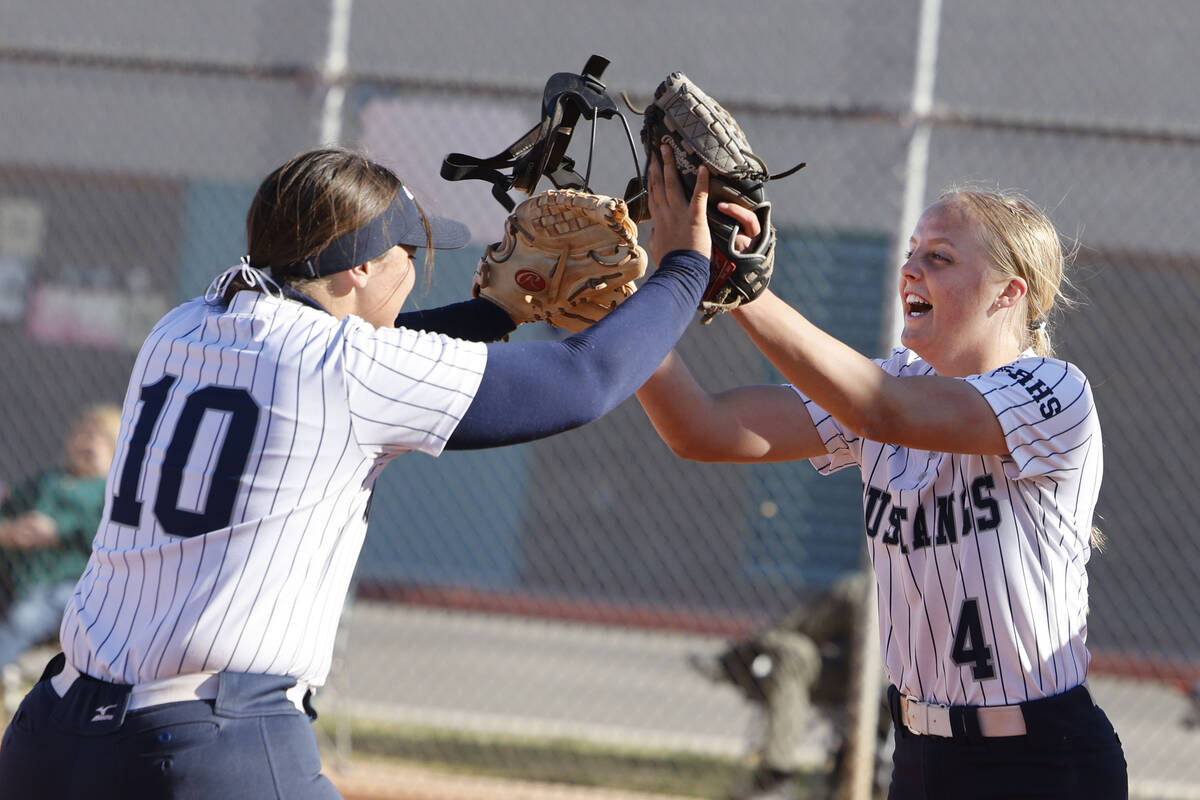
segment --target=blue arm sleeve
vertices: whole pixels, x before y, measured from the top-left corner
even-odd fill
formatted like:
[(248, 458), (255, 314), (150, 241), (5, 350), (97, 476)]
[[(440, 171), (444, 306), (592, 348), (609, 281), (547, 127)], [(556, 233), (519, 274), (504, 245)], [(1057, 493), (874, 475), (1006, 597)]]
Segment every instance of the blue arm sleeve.
[(472, 341), (487, 342), (498, 341), (516, 329), (516, 325), (504, 310), (483, 297), (432, 309), (401, 313), (395, 320), (395, 326), (445, 334), (453, 337)]
[(513, 444), (537, 439), (576, 427), (601, 417), (635, 392), (653, 373), (688, 326), (710, 276), (708, 259), (693, 251), (674, 251), (666, 256), (654, 275), (633, 295), (603, 319), (586, 330), (558, 342), (543, 341), (489, 344), (485, 371), (473, 401), (446, 445), (447, 449), (475, 449)]

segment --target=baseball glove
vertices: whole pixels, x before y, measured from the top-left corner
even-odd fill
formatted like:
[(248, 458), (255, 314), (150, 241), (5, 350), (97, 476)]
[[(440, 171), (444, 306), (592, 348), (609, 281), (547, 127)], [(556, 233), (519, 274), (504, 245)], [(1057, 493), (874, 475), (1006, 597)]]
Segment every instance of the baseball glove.
[(575, 190), (553, 189), (537, 194), (519, 204), (506, 220), (504, 240), (489, 245), (479, 263), (473, 279), (473, 296), (486, 298), (503, 308), (517, 324), (540, 320), (578, 333), (603, 317), (637, 289), (634, 281), (644, 275), (648, 256), (637, 242), (637, 228), (623, 200)]
[[(759, 296), (767, 287), (773, 270), (776, 235), (771, 222), (771, 207), (763, 187), (767, 181), (792, 174), (803, 167), (804, 163), (777, 175), (771, 175), (762, 160), (754, 154), (742, 129), (730, 114), (682, 73), (673, 71), (656, 89), (653, 102), (642, 112), (644, 119), (641, 137), (649, 159), (659, 158), (659, 145), (668, 144), (674, 153), (675, 163), (690, 198), (699, 166), (705, 165), (711, 174), (708, 219), (713, 241), (711, 279), (701, 302), (702, 324), (708, 324), (717, 313), (726, 312)], [(734, 202), (757, 213), (763, 233), (743, 252), (734, 248), (741, 226), (731, 217), (716, 210), (717, 202)], [(648, 213), (641, 204), (635, 208), (635, 219), (648, 218)]]

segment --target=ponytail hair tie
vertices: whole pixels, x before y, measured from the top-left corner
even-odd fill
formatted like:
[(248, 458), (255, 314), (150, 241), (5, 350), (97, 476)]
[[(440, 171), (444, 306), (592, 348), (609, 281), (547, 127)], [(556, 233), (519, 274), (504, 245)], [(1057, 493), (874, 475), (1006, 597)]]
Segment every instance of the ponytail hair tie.
[(283, 293), (280, 287), (275, 281), (260, 270), (250, 265), (249, 255), (243, 255), (239, 262), (225, 270), (212, 281), (206, 291), (204, 297), (209, 304), (218, 304), (224, 296), (225, 291), (234, 279), (239, 279), (249, 288), (258, 290), (266, 294), (282, 298)]

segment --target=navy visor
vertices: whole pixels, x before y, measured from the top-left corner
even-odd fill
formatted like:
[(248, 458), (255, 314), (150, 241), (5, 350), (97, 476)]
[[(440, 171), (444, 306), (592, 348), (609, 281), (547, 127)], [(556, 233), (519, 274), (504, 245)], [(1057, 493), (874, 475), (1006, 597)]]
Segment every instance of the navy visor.
[[(306, 277), (319, 277), (350, 269), (380, 256), (396, 245), (428, 247), (425, 228), (413, 196), (402, 184), (389, 208), (360, 228), (342, 235), (315, 256), (297, 265)], [(470, 240), (470, 231), (462, 222), (443, 217), (427, 216), (432, 238), (432, 247), (436, 249), (455, 249), (465, 246)]]

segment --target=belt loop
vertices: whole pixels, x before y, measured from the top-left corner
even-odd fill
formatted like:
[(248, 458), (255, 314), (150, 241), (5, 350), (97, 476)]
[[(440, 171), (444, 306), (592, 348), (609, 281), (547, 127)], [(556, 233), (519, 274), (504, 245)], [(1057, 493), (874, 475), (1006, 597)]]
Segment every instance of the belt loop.
[(951, 730), (955, 738), (960, 738), (970, 743), (976, 743), (984, 737), (979, 723), (977, 709), (972, 706), (952, 706), (948, 709), (951, 726)]
[(276, 714), (294, 713), (300, 709), (286, 693), (296, 685), (296, 679), (290, 676), (252, 673), (220, 672), (218, 676), (217, 693), (214, 709), (219, 715), (238, 718)]
[(909, 736), (910, 732), (905, 724), (902, 713), (900, 700), (901, 696), (899, 690), (893, 685), (889, 685), (888, 690), (888, 705), (895, 731), (895, 735), (905, 737)]

